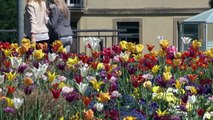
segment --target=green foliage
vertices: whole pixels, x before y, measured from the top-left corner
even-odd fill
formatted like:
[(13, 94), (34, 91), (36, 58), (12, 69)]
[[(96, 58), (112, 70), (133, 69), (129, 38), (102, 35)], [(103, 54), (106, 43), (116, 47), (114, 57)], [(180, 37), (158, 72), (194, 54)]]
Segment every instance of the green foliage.
[[(17, 7), (17, 0), (0, 0), (0, 29), (6, 30), (17, 29), (17, 14), (18, 16), (17, 10), (18, 12)], [(17, 33), (13, 33), (15, 32), (11, 33), (0, 33), (0, 41), (5, 41), (12, 42), (16, 39)]]

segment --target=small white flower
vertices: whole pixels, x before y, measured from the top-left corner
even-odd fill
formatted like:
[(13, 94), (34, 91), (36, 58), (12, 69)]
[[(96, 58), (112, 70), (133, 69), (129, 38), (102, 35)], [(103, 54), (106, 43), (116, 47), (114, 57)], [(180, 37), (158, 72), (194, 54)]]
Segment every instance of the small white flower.
[(3, 91), (1, 87), (0, 89), (0, 93)]
[(116, 97), (121, 97), (121, 93), (120, 93), (117, 91), (113, 91), (111, 94), (111, 96)]
[(193, 38), (187, 37), (181, 37), (182, 40), (184, 44), (189, 44), (192, 39)]
[(153, 75), (149, 74), (144, 74), (142, 77), (146, 79), (150, 79), (149, 80), (153, 79)]
[(73, 91), (74, 89), (70, 87), (66, 86), (62, 88), (62, 93), (69, 93)]
[(85, 91), (86, 91), (89, 84), (86, 84), (85, 82), (85, 84), (81, 82), (80, 84), (76, 83), (78, 91), (83, 95), (84, 95)]
[(17, 57), (10, 57), (12, 67), (17, 69), (20, 65), (22, 63), (22, 59), (18, 59)]
[(48, 60), (51, 62), (53, 62), (58, 55), (55, 53), (50, 53), (49, 51), (48, 56)]
[(4, 75), (1, 75), (0, 78), (0, 83), (1, 85), (4, 81)]
[(14, 107), (17, 109), (19, 109), (22, 105), (24, 101), (24, 100), (25, 99), (16, 98), (12, 99), (12, 100), (14, 104)]
[(158, 35), (157, 38), (159, 40), (164, 40), (163, 36)]
[(189, 95), (188, 101), (189, 103), (194, 104), (196, 101), (196, 96), (194, 95), (190, 96)]
[(92, 49), (96, 51), (100, 45), (99, 44), (99, 43), (101, 40), (95, 37), (86, 37), (84, 38), (83, 39), (83, 43), (84, 41), (85, 45), (90, 45)]
[(43, 75), (42, 76), (42, 80), (46, 82), (47, 80), (47, 76)]
[(103, 104), (101, 103), (96, 103), (95, 105), (94, 103), (94, 108), (96, 108), (96, 110), (100, 112), (100, 110), (101, 112), (103, 108)]

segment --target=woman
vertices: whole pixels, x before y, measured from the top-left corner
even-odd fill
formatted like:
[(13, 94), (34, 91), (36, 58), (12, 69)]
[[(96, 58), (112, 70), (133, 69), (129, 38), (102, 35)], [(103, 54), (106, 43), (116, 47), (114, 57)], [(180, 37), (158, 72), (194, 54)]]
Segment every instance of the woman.
[(53, 0), (54, 3), (50, 5), (50, 12), (49, 16), (50, 20), (49, 22), (50, 26), (50, 34), (51, 40), (61, 40), (63, 44), (63, 45), (66, 49), (66, 52), (70, 52), (70, 48), (72, 43), (72, 39), (73, 33), (70, 24), (70, 12), (68, 7), (65, 2), (65, 0)]
[(27, 2), (25, 8), (24, 23), (25, 23), (24, 27), (25, 37), (29, 38), (33, 44), (33, 42), (39, 43), (48, 42), (49, 38), (48, 31), (49, 31), (47, 27), (48, 19), (50, 18), (48, 18), (46, 5), (44, 0), (27, 0)]

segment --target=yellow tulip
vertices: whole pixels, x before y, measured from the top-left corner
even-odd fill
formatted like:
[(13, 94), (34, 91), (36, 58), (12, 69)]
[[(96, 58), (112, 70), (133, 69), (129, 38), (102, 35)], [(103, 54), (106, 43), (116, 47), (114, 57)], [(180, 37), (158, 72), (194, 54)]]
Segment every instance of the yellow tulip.
[(172, 76), (173, 75), (169, 72), (163, 72), (163, 80), (166, 81), (170, 80)]
[(97, 70), (102, 69), (103, 69), (104, 66), (103, 63), (98, 63), (97, 68)]
[(13, 100), (7, 97), (6, 99), (7, 103), (7, 106), (12, 108), (14, 105), (14, 104)]
[(61, 89), (67, 85), (63, 82), (60, 82), (58, 88)]
[(10, 73), (5, 73), (6, 76), (9, 81), (15, 80), (14, 79), (16, 75), (16, 72), (12, 73), (13, 72), (8, 72)]
[(18, 44), (16, 43), (12, 43), (10, 46), (11, 49), (17, 49), (18, 48)]
[(154, 73), (157, 73), (160, 68), (160, 65), (155, 65), (152, 69), (153, 74)]
[(160, 40), (160, 45), (163, 50), (168, 47), (169, 43), (168, 40)]
[(136, 47), (136, 51), (137, 53), (141, 53), (143, 51), (144, 47), (145, 46), (141, 44), (137, 44)]
[(200, 41), (196, 40), (194, 40), (193, 42), (192, 40), (192, 45), (194, 49), (197, 49), (202, 46), (201, 45), (202, 43)]
[(203, 53), (208, 57), (213, 57), (213, 49), (211, 50), (207, 50)]
[(126, 45), (127, 50), (133, 52), (131, 53), (135, 53), (135, 44), (131, 42), (128, 42)]
[(161, 111), (159, 108), (156, 112), (158, 117), (162, 117), (166, 115), (167, 114), (167, 110)]
[(66, 50), (63, 46), (62, 44), (58, 49), (57, 51), (58, 53), (62, 53), (66, 51)]
[(165, 66), (165, 72), (170, 72), (171, 70), (171, 66)]
[(79, 62), (78, 57), (76, 55), (74, 59), (73, 58), (69, 58), (67, 62), (68, 67), (70, 67)]
[(98, 98), (97, 99), (101, 102), (108, 102), (110, 100), (110, 96), (108, 92), (106, 93), (100, 93)]
[(182, 84), (178, 81), (180, 80), (176, 80), (176, 81), (175, 85), (176, 89), (180, 89)]
[(94, 79), (90, 81), (92, 83), (93, 87), (95, 90), (99, 91), (102, 84), (104, 84), (104, 82), (102, 81), (99, 82), (95, 79)]
[(51, 83), (52, 82), (54, 81), (56, 76), (57, 76), (54, 71), (54, 73), (51, 73), (49, 70), (47, 74), (48, 75), (48, 79)]
[(152, 90), (154, 93), (158, 93), (161, 92), (161, 88), (158, 86), (154, 86), (153, 88), (152, 86)]
[(33, 56), (37, 59), (39, 59), (43, 58), (45, 54), (43, 52), (41, 48), (40, 50), (36, 50), (33, 52)]
[(197, 94), (197, 90), (193, 85), (192, 87), (191, 85), (190, 90), (191, 93), (196, 95)]
[(179, 66), (181, 63), (182, 62), (181, 59), (175, 59), (174, 58), (173, 63), (175, 66)]
[(135, 53), (133, 56), (135, 60), (140, 60), (143, 56), (143, 54), (139, 54), (135, 55)]
[(124, 118), (122, 119), (124, 120), (136, 120), (136, 117), (128, 116)]
[(5, 56), (8, 57), (10, 57), (12, 52), (11, 49), (2, 49), (2, 51), (3, 51)]
[(120, 44), (119, 45), (122, 49), (123, 50), (127, 49), (127, 41), (122, 41), (118, 43)]

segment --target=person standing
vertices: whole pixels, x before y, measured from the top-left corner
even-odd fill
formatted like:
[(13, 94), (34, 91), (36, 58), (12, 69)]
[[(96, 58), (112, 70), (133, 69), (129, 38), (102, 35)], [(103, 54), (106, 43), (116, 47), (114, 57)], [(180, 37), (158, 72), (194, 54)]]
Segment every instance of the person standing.
[(47, 24), (49, 19), (48, 17), (46, 4), (44, 0), (27, 0), (26, 2), (24, 18), (24, 29), (25, 37), (30, 39), (33, 44), (34, 42), (39, 43), (48, 42), (49, 38), (49, 33), (48, 35), (49, 29), (48, 31)]
[(73, 32), (71, 28), (70, 21), (70, 12), (68, 7), (64, 0), (53, 0), (53, 2), (50, 6), (49, 9), (50, 13), (49, 14), (49, 24), (50, 26), (49, 31), (50, 38), (52, 41), (57, 40), (61, 40), (63, 44), (63, 45), (66, 49), (66, 52), (70, 52), (71, 46), (73, 39)]

